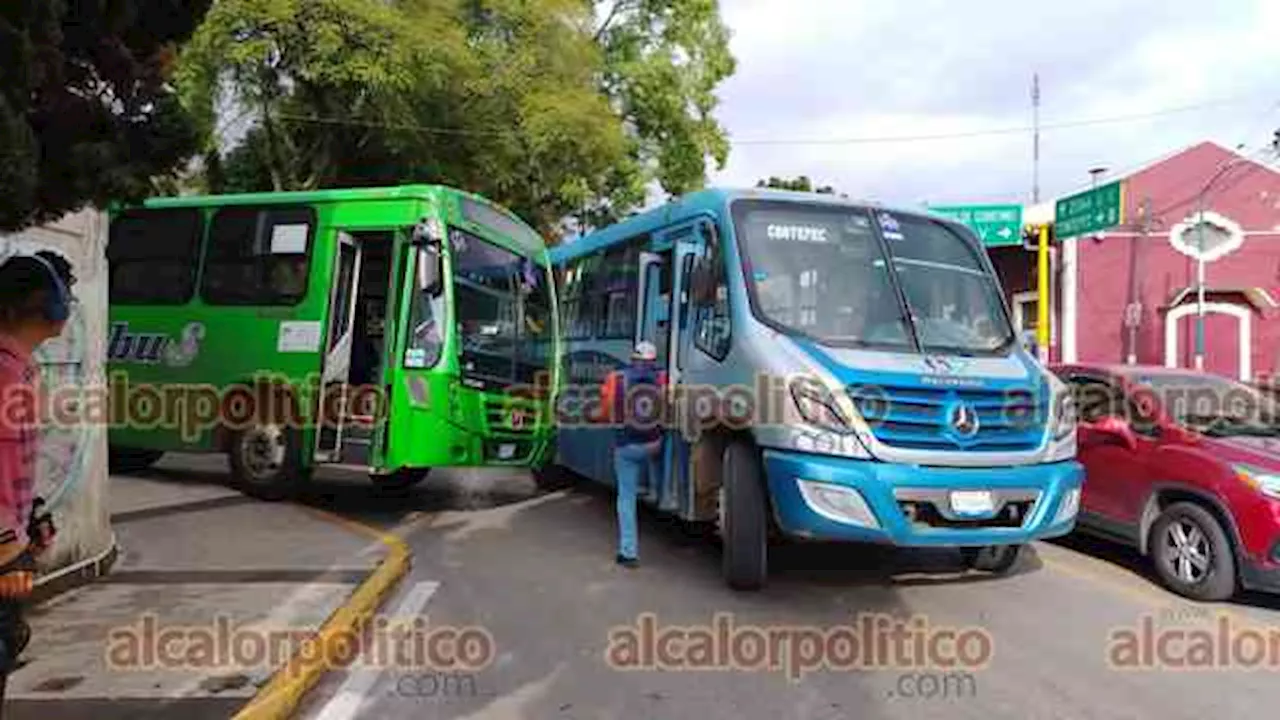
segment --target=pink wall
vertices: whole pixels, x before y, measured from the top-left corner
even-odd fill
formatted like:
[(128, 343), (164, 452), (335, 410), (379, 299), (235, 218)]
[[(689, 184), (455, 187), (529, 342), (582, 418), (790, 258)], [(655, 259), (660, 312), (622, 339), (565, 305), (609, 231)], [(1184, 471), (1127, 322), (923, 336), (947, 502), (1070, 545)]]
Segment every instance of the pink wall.
[[(1127, 225), (1107, 233), (1103, 240), (1079, 239), (1077, 339), (1080, 362), (1122, 362), (1125, 358), (1124, 308), (1129, 300), (1131, 266), (1136, 268), (1135, 284), (1143, 312), (1138, 339), (1138, 362), (1164, 364), (1164, 311), (1181, 288), (1195, 285), (1195, 262), (1170, 247), (1170, 229), (1196, 211), (1196, 195), (1223, 162), (1234, 156), (1217, 146), (1204, 143), (1130, 177), (1127, 188)], [(1213, 185), (1207, 208), (1236, 222), (1248, 233), (1242, 248), (1207, 267), (1206, 284), (1210, 287), (1262, 287), (1280, 301), (1280, 174), (1248, 162), (1226, 172)], [(1280, 337), (1280, 312), (1271, 310), (1253, 315), (1252, 360), (1254, 374), (1276, 371)], [(1206, 337), (1210, 371), (1235, 365), (1237, 337), (1235, 319), (1218, 315), (1207, 324)], [(1152, 220), (1148, 237), (1142, 239), (1139, 208), (1145, 198), (1151, 198)], [(1181, 339), (1179, 363), (1191, 364), (1193, 332)]]

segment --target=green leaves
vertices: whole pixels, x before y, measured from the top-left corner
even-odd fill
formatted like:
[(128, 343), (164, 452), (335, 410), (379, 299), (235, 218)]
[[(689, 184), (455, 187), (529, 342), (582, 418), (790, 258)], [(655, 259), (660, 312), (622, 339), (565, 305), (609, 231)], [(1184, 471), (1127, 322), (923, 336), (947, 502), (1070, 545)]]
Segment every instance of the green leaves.
[[(567, 224), (599, 223), (617, 218), (644, 200), (644, 188), (655, 180), (673, 194), (703, 185), (707, 160), (723, 165), (729, 145), (714, 116), (716, 87), (734, 69), (714, 0), (622, 1), (615, 6), (594, 7), (582, 0), (219, 0), (181, 59), (180, 88), (214, 161), (206, 165), (210, 189), (230, 191), (437, 182), (475, 191), (507, 206), (554, 238)], [(239, 119), (249, 132), (228, 142), (226, 130)]]
[(806, 176), (802, 175), (792, 179), (785, 179), (774, 176), (766, 180), (758, 181), (756, 187), (763, 188), (771, 188), (802, 192), (812, 192), (820, 194), (835, 194), (834, 187), (828, 186), (814, 187), (811, 180)]
[(121, 0), (111, 3), (46, 1), (0, 3), (0, 189), (0, 231), (12, 231), (57, 218), (90, 202), (102, 205), (114, 200), (135, 200), (153, 192), (156, 180), (171, 174), (196, 148), (190, 117), (176, 99), (170, 86), (174, 46), (188, 38), (209, 6), (209, 0)]

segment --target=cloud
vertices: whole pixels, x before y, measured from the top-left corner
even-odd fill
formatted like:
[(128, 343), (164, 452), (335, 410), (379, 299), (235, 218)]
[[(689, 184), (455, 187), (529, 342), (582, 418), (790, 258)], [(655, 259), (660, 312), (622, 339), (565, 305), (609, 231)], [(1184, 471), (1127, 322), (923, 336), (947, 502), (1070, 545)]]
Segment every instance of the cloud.
[(769, 175), (805, 175), (854, 195), (900, 204), (1003, 200), (1029, 202), (1033, 182), (1031, 133), (984, 135), (944, 140), (833, 144), (765, 144), (760, 141), (916, 136), (1024, 127), (1031, 125), (1030, 85), (1033, 72), (1041, 75), (1042, 124), (1143, 114), (1225, 100), (1229, 101), (1139, 120), (1069, 128), (1046, 127), (1042, 133), (1040, 180), (1042, 201), (1088, 183), (1087, 169), (1101, 164), (1118, 172), (1206, 138), (1260, 146), (1280, 124), (1280, 86), (1274, 82), (1280, 51), (1274, 32), (1280, 25), (1280, 4), (1270, 0), (1224, 0), (1207, 5), (1197, 0), (1083, 0), (1029, 3), (1010, 0), (898, 0), (724, 0), (722, 11), (732, 32), (738, 72), (723, 88), (720, 114), (735, 144), (726, 169), (712, 178), (717, 184), (750, 185)]

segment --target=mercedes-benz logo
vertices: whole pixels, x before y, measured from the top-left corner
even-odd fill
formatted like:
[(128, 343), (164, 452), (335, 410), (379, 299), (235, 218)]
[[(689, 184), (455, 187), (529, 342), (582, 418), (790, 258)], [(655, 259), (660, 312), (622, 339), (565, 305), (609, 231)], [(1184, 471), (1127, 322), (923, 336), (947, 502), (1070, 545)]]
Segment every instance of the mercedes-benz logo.
[(948, 420), (951, 427), (958, 436), (965, 437), (972, 437), (979, 431), (979, 419), (975, 409), (964, 403), (958, 403), (950, 409)]

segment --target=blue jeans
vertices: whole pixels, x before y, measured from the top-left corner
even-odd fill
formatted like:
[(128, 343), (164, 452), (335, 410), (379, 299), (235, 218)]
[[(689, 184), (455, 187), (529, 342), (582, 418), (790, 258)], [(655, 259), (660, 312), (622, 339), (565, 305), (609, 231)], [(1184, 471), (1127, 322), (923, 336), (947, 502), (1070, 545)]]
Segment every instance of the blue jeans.
[(661, 476), (661, 453), (662, 441), (658, 440), (647, 444), (635, 443), (615, 446), (614, 457), (617, 496), (616, 505), (619, 529), (618, 554), (629, 559), (638, 559), (637, 518), (637, 495), (642, 473), (647, 475), (647, 482), (656, 486)]

